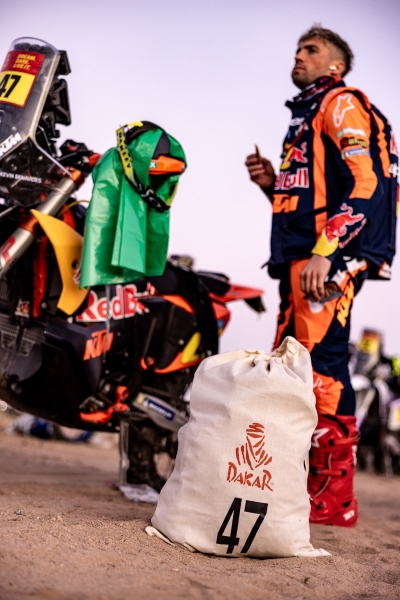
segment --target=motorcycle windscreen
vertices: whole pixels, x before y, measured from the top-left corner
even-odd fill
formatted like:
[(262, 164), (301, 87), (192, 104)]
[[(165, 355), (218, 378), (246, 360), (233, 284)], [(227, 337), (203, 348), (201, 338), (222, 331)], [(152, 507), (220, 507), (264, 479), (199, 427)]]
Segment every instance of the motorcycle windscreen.
[(48, 43), (34, 38), (18, 38), (12, 44), (3, 64), (0, 74), (0, 196), (11, 199), (25, 206), (29, 206), (38, 202), (43, 191), (49, 189), (66, 171), (51, 156), (46, 150), (46, 139), (42, 140), (39, 147), (36, 138), (37, 134), (44, 135), (38, 124), (60, 60), (60, 52)]

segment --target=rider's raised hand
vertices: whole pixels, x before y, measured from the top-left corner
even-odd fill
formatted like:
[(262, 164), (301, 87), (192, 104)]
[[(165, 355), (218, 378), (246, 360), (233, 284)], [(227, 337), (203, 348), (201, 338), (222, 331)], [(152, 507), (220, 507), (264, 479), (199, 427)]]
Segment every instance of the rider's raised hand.
[(256, 154), (252, 154), (247, 157), (245, 164), (251, 180), (262, 188), (268, 189), (274, 187), (276, 176), (272, 165), (269, 160)]

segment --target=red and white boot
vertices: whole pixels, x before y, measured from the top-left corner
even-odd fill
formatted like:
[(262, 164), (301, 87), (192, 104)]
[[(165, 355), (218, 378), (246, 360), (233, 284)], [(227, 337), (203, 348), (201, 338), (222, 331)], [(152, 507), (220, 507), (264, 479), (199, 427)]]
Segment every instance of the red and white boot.
[(355, 455), (357, 446), (358, 434), (355, 416), (319, 415), (317, 427), (312, 438), (310, 457), (310, 469), (308, 479), (308, 492), (311, 498), (311, 506), (310, 523), (352, 527), (356, 524), (358, 514), (357, 500), (353, 491), (353, 481), (356, 460)]

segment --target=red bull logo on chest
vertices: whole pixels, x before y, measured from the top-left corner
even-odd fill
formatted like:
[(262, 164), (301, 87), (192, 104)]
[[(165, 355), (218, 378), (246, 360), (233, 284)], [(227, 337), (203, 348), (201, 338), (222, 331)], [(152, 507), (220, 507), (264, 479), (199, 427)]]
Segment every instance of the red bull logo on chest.
[(308, 159), (306, 155), (307, 149), (307, 142), (303, 142), (299, 147), (291, 146), (284, 148), (284, 152), (287, 152), (284, 155), (283, 161), (281, 165), (281, 170), (285, 170), (290, 168), (292, 160), (298, 163), (306, 164), (308, 163)]

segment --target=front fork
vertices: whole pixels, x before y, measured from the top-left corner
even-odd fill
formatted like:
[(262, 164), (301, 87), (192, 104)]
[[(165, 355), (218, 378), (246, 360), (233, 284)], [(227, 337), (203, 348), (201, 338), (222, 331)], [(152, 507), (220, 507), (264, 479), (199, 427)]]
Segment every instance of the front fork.
[[(32, 215), (28, 215), (14, 232), (0, 248), (0, 277), (3, 277), (14, 265), (33, 243), (39, 234), (38, 220)], [(78, 188), (83, 180), (82, 172), (75, 170), (71, 172), (71, 177), (64, 177), (60, 181), (41, 204), (36, 209), (37, 211), (47, 215), (54, 216), (57, 214), (70, 197)]]

